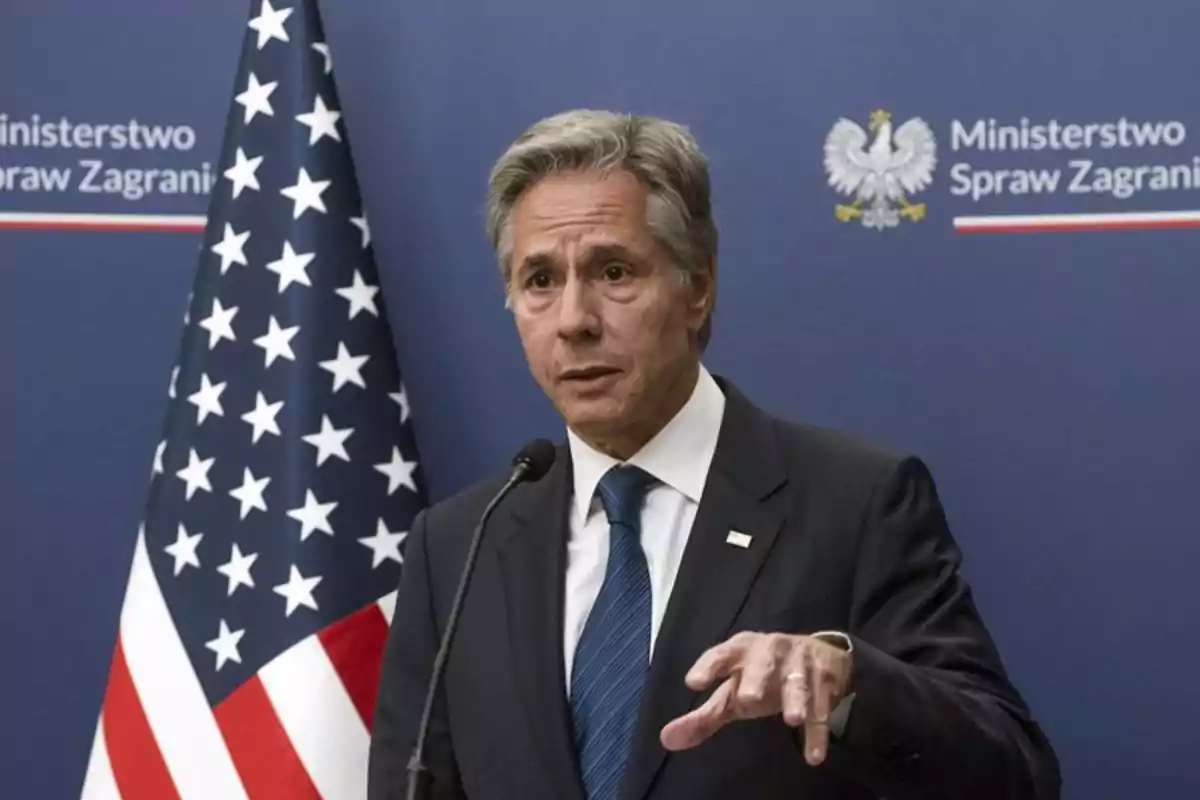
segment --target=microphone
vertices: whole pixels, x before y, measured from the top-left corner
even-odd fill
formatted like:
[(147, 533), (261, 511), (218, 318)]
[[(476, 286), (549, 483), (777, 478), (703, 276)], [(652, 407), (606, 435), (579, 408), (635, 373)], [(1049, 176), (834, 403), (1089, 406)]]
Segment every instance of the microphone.
[(486, 522), (503, 498), (518, 484), (526, 481), (537, 482), (547, 473), (556, 459), (556, 448), (546, 439), (535, 439), (525, 444), (512, 460), (513, 470), (508, 480), (486, 507), (474, 531), (458, 586), (434, 662), (415, 744), (407, 769), (409, 774), (406, 796), (408, 800), (424, 800), (429, 797), (432, 786), (432, 775), (424, 763), (424, 752), (433, 706), (461, 613), (462, 604), (471, 579)]

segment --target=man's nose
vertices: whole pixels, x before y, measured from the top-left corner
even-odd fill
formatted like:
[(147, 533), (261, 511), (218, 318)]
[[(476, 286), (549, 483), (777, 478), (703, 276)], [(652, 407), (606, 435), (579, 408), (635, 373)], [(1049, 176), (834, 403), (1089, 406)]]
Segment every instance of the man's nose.
[(559, 308), (558, 333), (561, 338), (570, 340), (599, 337), (600, 329), (600, 319), (596, 305), (596, 299), (586, 281), (572, 276), (567, 280), (559, 299)]

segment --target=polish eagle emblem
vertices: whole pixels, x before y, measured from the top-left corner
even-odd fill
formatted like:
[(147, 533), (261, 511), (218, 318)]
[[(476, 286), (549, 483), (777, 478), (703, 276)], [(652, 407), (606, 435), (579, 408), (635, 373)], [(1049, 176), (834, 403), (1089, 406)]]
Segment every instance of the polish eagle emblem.
[(929, 125), (919, 117), (914, 117), (893, 129), (890, 111), (879, 109), (870, 114), (867, 131), (851, 119), (841, 118), (835, 123), (826, 138), (824, 146), (824, 164), (830, 186), (842, 194), (853, 197), (851, 204), (835, 206), (835, 217), (844, 222), (858, 219), (864, 227), (882, 230), (899, 225), (902, 218), (919, 221), (926, 215), (926, 204), (909, 202), (908, 196), (924, 189), (930, 184), (937, 161), (935, 136)]

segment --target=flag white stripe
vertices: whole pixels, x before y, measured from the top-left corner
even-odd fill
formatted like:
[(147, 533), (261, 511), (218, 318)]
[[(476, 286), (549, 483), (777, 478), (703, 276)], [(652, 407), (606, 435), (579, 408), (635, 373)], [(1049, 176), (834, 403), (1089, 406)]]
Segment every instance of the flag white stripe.
[(107, 751), (102, 722), (97, 722), (93, 744), (81, 795), (81, 800), (121, 800)]
[(143, 533), (139, 533), (120, 624), (122, 642), (130, 674), (160, 751), (182, 800), (220, 798), (224, 800), (239, 800), (247, 797), (210, 707), (173, 622), (152, 569)]
[(369, 734), (318, 638), (309, 636), (272, 660), (259, 673), (260, 680), (286, 734), (320, 795), (328, 800), (349, 800), (366, 797), (366, 780), (369, 751)]
[(397, 596), (397, 591), (393, 591), (378, 600), (377, 604), (383, 613), (387, 622), (390, 625), (393, 618)]

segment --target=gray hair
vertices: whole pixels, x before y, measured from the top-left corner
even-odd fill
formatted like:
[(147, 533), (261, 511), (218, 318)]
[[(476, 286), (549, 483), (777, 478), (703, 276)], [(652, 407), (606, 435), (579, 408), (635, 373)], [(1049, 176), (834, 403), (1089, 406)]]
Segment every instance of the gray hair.
[[(685, 126), (659, 118), (582, 109), (569, 111), (540, 120), (521, 134), (495, 164), (490, 174), (486, 210), (487, 232), (507, 285), (510, 273), (511, 241), (509, 218), (517, 198), (538, 180), (553, 172), (577, 170), (628, 171), (647, 187), (647, 222), (658, 240), (671, 255), (686, 282), (694, 275), (708, 270), (716, 255), (718, 236), (711, 208), (708, 160)], [(711, 330), (708, 320), (700, 332), (700, 345), (706, 345)]]

